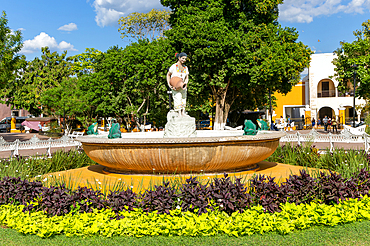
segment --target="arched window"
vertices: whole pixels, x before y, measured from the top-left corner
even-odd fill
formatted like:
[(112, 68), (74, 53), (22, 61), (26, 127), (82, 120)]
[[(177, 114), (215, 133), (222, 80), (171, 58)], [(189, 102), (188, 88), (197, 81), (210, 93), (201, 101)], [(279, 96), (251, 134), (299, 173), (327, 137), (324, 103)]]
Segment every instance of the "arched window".
[(318, 84), (317, 91), (317, 96), (318, 98), (327, 97), (335, 97), (336, 95), (335, 90), (335, 86), (333, 82), (329, 79), (323, 79), (325, 80), (321, 80)]

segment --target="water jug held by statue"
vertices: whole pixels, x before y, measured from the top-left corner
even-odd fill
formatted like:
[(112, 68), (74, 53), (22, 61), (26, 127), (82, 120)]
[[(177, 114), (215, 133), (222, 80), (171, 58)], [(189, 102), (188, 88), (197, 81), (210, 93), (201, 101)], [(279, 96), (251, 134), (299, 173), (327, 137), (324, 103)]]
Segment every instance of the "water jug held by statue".
[(179, 88), (186, 89), (187, 84), (185, 83), (184, 82), (182, 78), (175, 76), (170, 79), (170, 84), (173, 88), (174, 90), (178, 90)]

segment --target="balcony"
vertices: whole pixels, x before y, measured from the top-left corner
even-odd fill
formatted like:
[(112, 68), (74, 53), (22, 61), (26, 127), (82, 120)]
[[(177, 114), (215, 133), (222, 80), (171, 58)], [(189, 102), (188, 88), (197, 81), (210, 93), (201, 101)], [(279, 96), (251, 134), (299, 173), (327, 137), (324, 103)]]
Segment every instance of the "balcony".
[(331, 97), (335, 97), (336, 95), (335, 90), (320, 90), (322, 91), (318, 91), (317, 96), (319, 98)]

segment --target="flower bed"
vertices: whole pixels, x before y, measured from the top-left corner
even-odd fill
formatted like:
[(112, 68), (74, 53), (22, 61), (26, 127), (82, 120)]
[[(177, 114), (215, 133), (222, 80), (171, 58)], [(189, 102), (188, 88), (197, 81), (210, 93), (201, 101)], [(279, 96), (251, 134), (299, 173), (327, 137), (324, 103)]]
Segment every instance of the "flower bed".
[(315, 225), (332, 225), (370, 218), (370, 201), (368, 197), (370, 186), (370, 173), (363, 169), (351, 178), (347, 179), (336, 173), (321, 173), (315, 179), (303, 170), (299, 175), (293, 175), (285, 182), (278, 185), (272, 177), (257, 176), (249, 181), (247, 185), (241, 183), (239, 178), (232, 182), (226, 174), (224, 178), (214, 180), (207, 185), (202, 184), (194, 178), (187, 179), (185, 184), (176, 189), (167, 182), (141, 193), (136, 193), (129, 189), (121, 191), (112, 191), (106, 195), (86, 187), (81, 187), (73, 191), (62, 186), (46, 187), (40, 182), (6, 177), (0, 180), (0, 223), (24, 233), (36, 234), (42, 237), (46, 237), (57, 234), (76, 235), (102, 235), (106, 236), (119, 235), (139, 236), (150, 235), (214, 235), (220, 233), (237, 236), (272, 231), (287, 233), (296, 229), (303, 229)]
[(141, 237), (162, 235), (171, 236), (210, 236), (220, 234), (226, 234), (230, 236), (242, 236), (275, 231), (284, 234), (300, 229), (306, 229), (318, 225), (334, 226), (339, 224), (370, 219), (370, 198), (366, 196), (362, 200), (352, 199), (333, 205), (320, 204), (314, 203), (297, 205), (290, 203), (280, 205), (281, 213), (266, 213), (262, 206), (253, 206), (242, 213), (235, 212), (230, 215), (218, 210), (198, 215), (189, 211), (183, 212), (179, 209), (171, 210), (169, 214), (159, 214), (155, 211), (146, 213), (139, 209), (132, 211), (122, 211), (118, 213), (123, 219), (117, 220), (110, 219), (116, 214), (111, 209), (95, 210), (91, 213), (70, 213), (66, 215), (49, 217), (43, 212), (23, 213), (24, 206), (8, 205), (0, 205), (0, 223), (25, 234), (33, 234), (43, 237), (49, 237), (54, 235), (63, 234), (70, 236), (100, 236), (111, 237), (116, 235)]

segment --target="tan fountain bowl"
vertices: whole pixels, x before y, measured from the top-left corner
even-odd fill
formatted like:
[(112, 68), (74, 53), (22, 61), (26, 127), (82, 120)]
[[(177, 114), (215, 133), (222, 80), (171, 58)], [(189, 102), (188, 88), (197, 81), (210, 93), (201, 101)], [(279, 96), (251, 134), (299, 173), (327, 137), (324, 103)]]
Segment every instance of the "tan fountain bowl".
[(89, 136), (79, 137), (77, 140), (81, 142), (86, 153), (92, 160), (104, 166), (106, 171), (122, 173), (152, 174), (205, 173), (217, 173), (227, 171), (243, 171), (257, 168), (257, 163), (264, 160), (268, 157), (275, 151), (279, 144), (279, 139), (285, 134), (281, 132), (260, 132), (256, 135), (252, 136), (244, 136), (242, 131), (211, 131), (197, 131), (197, 137), (187, 138), (163, 138), (163, 132), (123, 133), (121, 139), (108, 139), (107, 136)]

